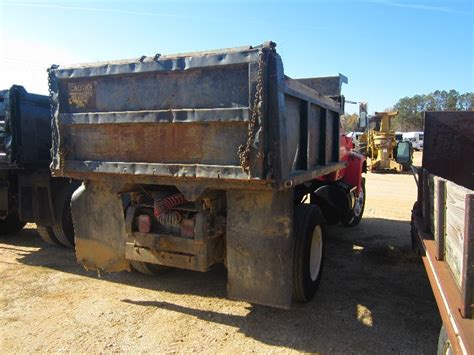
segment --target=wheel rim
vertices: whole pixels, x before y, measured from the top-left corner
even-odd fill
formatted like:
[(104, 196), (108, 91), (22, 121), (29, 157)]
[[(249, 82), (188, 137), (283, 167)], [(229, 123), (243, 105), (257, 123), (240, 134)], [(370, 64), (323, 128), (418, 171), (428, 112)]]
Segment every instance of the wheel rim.
[(364, 192), (365, 191), (361, 190), (358, 197), (356, 198), (354, 208), (354, 215), (357, 217), (361, 214), (363, 205), (364, 203)]
[(314, 229), (311, 240), (310, 259), (310, 277), (313, 282), (318, 278), (320, 270), (322, 258), (322, 251), (323, 247), (322, 232), (321, 228), (318, 224)]

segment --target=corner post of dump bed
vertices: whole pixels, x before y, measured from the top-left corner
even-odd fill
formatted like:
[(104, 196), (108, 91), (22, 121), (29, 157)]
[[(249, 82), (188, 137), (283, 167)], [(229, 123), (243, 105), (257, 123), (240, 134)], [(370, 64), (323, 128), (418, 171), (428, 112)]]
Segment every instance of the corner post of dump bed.
[(283, 67), (280, 59), (274, 50), (274, 45), (270, 44), (269, 48), (264, 49), (266, 65), (263, 108), (264, 116), (256, 136), (254, 154), (250, 153), (250, 176), (260, 175), (264, 179), (272, 179), (274, 183), (273, 189), (252, 190), (227, 190), (227, 247), (228, 293), (230, 298), (287, 309), (291, 306), (293, 283), (292, 271), (293, 259), (293, 188), (282, 189), (285, 176), (286, 152), (285, 135), (286, 126), (282, 115), (284, 98), (279, 89), (283, 75)]

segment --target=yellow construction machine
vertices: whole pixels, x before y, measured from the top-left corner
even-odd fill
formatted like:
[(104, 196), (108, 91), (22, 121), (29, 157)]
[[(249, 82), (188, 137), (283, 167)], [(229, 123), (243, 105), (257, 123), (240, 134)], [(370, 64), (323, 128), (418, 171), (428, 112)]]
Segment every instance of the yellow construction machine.
[(372, 172), (391, 172), (389, 171), (401, 172), (408, 169), (412, 162), (413, 151), (410, 142), (397, 142), (395, 133), (391, 128), (391, 121), (398, 113), (397, 111), (387, 112), (376, 112), (374, 116), (367, 118), (367, 103), (361, 103), (360, 110), (359, 127), (365, 129), (364, 135), (359, 138), (361, 147), (365, 146), (366, 141), (366, 148), (363, 152), (370, 160), (369, 170)]
[(390, 112), (376, 112), (372, 119), (375, 124), (375, 128), (368, 130), (368, 151), (370, 159), (370, 171), (391, 171), (402, 172), (404, 169), (403, 164), (396, 161), (397, 142), (395, 136), (395, 132), (391, 130), (391, 121), (398, 113), (397, 111)]

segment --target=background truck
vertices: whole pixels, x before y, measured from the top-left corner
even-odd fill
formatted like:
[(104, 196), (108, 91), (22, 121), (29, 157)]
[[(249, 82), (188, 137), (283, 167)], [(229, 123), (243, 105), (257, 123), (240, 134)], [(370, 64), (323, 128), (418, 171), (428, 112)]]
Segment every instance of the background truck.
[(404, 132), (403, 135), (403, 140), (410, 142), (415, 150), (423, 150), (424, 140), (424, 132)]
[(7, 90), (0, 91), (0, 234), (8, 234), (17, 232), (28, 222), (33, 222), (37, 224), (40, 236), (49, 243), (58, 243), (68, 246), (72, 246), (74, 242), (74, 236), (70, 211), (70, 200), (72, 193), (78, 186), (77, 182), (71, 184), (68, 179), (61, 178), (55, 179), (51, 178), (49, 167), (51, 160), (51, 119), (50, 102), (49, 97), (27, 93), (22, 86), (13, 86)]
[(344, 108), (344, 99), (340, 94), (342, 82), (348, 82), (344, 76), (293, 80), (284, 75), (282, 62), (272, 41), (263, 45), (177, 55), (146, 57), (130, 60), (50, 68), (50, 80), (54, 112), (52, 172), (54, 176), (84, 180), (74, 194), (71, 202), (76, 240), (76, 257), (86, 268), (113, 271), (136, 269), (149, 274), (168, 266), (206, 272), (215, 263), (224, 263), (228, 271), (228, 294), (231, 298), (288, 309), (292, 300), (303, 302), (312, 299), (320, 280), (324, 256), (325, 224), (341, 222), (348, 226), (356, 225), (362, 217), (365, 201), (362, 173), (365, 157), (351, 151), (352, 144), (340, 127), (340, 116)]
[(474, 112), (425, 112), (425, 143), (422, 168), (418, 170), (418, 197), (412, 212), (412, 239), (414, 248), (421, 253), (441, 316), (443, 322), (438, 345), (438, 354), (460, 353), (467, 354), (474, 354), (474, 164), (472, 158), (474, 154)]

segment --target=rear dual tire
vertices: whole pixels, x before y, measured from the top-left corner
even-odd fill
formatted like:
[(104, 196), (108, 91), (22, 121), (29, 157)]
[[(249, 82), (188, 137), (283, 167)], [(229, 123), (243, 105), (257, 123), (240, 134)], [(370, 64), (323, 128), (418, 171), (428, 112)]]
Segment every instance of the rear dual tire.
[(42, 240), (47, 243), (53, 245), (58, 245), (60, 244), (56, 237), (55, 236), (51, 227), (45, 226), (37, 225), (37, 231)]
[(74, 230), (71, 212), (71, 199), (72, 195), (75, 190), (75, 186), (65, 186), (59, 194), (56, 199), (54, 207), (56, 219), (56, 223), (52, 227), (54, 235), (61, 245), (70, 248), (74, 248), (75, 243), (74, 234)]
[(68, 184), (59, 190), (53, 202), (53, 206), (56, 222), (51, 226), (44, 226), (38, 225), (37, 228), (38, 233), (44, 242), (54, 245), (60, 245), (69, 248), (74, 248), (75, 242), (73, 225), (70, 204), (72, 195), (76, 188), (76, 186), (72, 184)]
[(168, 269), (168, 267), (139, 261), (133, 260), (129, 260), (132, 270), (146, 275), (153, 276), (159, 274)]

